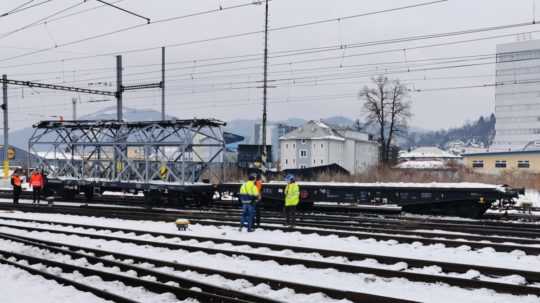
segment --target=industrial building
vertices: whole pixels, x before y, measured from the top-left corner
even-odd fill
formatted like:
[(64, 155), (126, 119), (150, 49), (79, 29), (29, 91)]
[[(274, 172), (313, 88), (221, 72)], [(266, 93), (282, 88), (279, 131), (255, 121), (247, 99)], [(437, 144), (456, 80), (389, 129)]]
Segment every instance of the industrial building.
[(379, 144), (371, 140), (369, 135), (349, 128), (343, 128), (333, 127), (323, 122), (317, 121), (309, 121), (304, 125), (280, 138), (280, 167), (282, 170), (308, 168), (333, 164), (337, 164), (353, 174), (364, 172), (371, 167), (377, 165), (379, 158)]
[(538, 93), (540, 89), (540, 46), (540, 40), (524, 41), (497, 45), (496, 77), (495, 98), (496, 134), (490, 150), (495, 151), (517, 151), (527, 149), (540, 149), (540, 103), (538, 99)]
[[(266, 144), (273, 146), (272, 153), (272, 159), (278, 159), (280, 152), (279, 147), (280, 145), (278, 139), (297, 128), (283, 123), (268, 123), (266, 129)], [(252, 143), (256, 145), (262, 145), (262, 126), (259, 122), (254, 125), (253, 141)], [(273, 161), (270, 161), (267, 159), (268, 163)]]
[(465, 166), (477, 172), (491, 174), (498, 174), (502, 172), (515, 171), (519, 172), (540, 173), (540, 150), (529, 150), (525, 151), (495, 152), (472, 153), (466, 154), (463, 155)]

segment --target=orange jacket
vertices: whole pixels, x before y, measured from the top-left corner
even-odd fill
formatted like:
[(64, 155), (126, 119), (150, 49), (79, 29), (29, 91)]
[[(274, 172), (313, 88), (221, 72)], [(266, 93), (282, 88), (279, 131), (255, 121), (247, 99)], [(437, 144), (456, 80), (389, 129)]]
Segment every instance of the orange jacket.
[(255, 180), (255, 185), (259, 193), (259, 196), (263, 195), (262, 194), (262, 190), (263, 184), (262, 180), (257, 180), (256, 182)]
[(20, 187), (22, 182), (21, 183), (21, 179), (20, 176), (16, 175), (13, 175), (11, 180), (11, 184), (14, 186), (16, 186)]
[(43, 178), (41, 174), (40, 173), (36, 173), (32, 175), (30, 179), (30, 185), (33, 187), (43, 187)]

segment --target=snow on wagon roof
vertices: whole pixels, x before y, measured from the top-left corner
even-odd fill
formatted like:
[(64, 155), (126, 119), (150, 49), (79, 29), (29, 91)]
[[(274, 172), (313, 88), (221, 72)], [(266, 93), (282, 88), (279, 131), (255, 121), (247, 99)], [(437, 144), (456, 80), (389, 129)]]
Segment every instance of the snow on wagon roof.
[[(315, 186), (332, 186), (355, 187), (392, 187), (415, 188), (449, 188), (482, 189), (493, 189), (502, 191), (506, 191), (502, 185), (489, 184), (485, 183), (463, 182), (452, 183), (448, 182), (428, 182), (424, 183), (400, 182), (377, 182), (369, 183), (347, 182), (318, 182), (298, 181), (298, 185)], [(271, 184), (287, 184), (283, 181), (272, 181)]]

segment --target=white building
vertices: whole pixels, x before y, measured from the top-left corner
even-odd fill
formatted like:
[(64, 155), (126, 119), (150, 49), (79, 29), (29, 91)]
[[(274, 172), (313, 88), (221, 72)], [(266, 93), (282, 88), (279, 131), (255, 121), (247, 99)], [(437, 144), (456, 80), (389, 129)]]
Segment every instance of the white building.
[(495, 151), (510, 151), (528, 149), (532, 147), (540, 148), (536, 141), (540, 141), (540, 101), (539, 97), (540, 85), (540, 39), (497, 45), (496, 81), (495, 98), (496, 133), (493, 144), (490, 150)]
[(281, 169), (291, 169), (306, 168), (334, 164), (339, 165), (351, 173), (360, 173), (365, 172), (368, 168), (377, 164), (379, 159), (379, 144), (370, 140), (368, 134), (358, 132), (350, 129), (334, 128), (322, 122), (314, 121), (310, 121), (299, 128), (285, 135), (280, 138), (280, 159)]
[(462, 157), (446, 151), (434, 146), (426, 146), (424, 147), (419, 147), (410, 151), (400, 153), (398, 157), (399, 162), (396, 168), (403, 169), (436, 169), (434, 170), (443, 169), (449, 169), (453, 164), (462, 164)]

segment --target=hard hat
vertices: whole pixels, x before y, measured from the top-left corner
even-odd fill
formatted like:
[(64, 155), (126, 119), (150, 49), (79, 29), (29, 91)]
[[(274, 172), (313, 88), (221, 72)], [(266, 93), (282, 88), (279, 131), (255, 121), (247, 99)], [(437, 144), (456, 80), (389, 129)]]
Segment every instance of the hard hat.
[(295, 180), (294, 175), (290, 174), (286, 176), (285, 179), (286, 181), (290, 182), (294, 180), (294, 178)]

